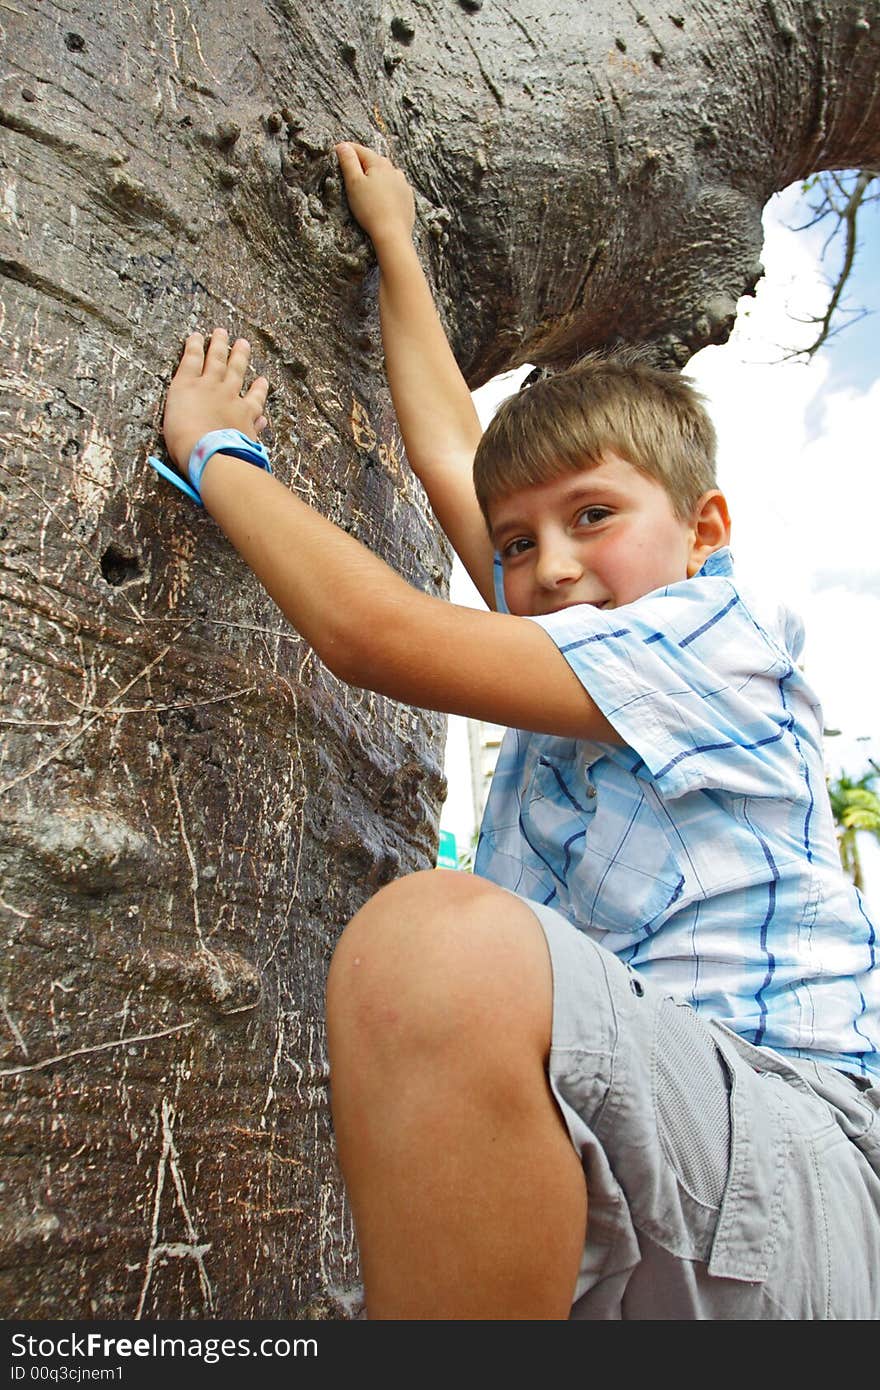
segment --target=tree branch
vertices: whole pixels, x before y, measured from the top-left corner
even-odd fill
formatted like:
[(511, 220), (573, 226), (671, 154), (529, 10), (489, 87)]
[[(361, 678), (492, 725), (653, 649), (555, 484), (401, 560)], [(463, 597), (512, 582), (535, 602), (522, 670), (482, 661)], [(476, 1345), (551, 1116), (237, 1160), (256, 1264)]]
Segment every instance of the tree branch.
[(831, 294), (824, 314), (804, 321), (818, 325), (817, 335), (810, 345), (786, 355), (792, 358), (802, 357), (809, 361), (845, 325), (834, 322), (835, 317), (844, 312), (856, 313), (862, 318), (869, 310), (844, 310), (841, 302), (854, 265), (858, 244), (858, 220), (860, 211), (865, 204), (877, 200), (880, 195), (880, 175), (877, 170), (867, 169), (850, 174), (830, 171), (817, 175), (813, 184), (803, 186), (818, 188), (820, 195), (818, 202), (809, 204), (813, 217), (796, 230), (804, 230), (817, 225), (828, 217), (833, 217), (835, 222), (822, 250), (822, 259), (842, 229), (844, 234), (844, 253), (840, 269), (831, 286)]

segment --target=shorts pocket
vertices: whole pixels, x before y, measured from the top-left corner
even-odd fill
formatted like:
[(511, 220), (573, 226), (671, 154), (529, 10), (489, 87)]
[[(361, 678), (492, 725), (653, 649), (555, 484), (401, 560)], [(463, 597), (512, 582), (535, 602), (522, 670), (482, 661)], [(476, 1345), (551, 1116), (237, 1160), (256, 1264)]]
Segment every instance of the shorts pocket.
[(655, 1053), (654, 1098), (657, 1127), (663, 1151), (681, 1186), (700, 1205), (719, 1209), (729, 1180), (731, 1148), (730, 1074), (709, 1030), (690, 1006), (665, 997), (660, 1003), (658, 1018), (658, 1045)]
[(731, 1150), (728, 1180), (724, 1190), (708, 1266), (711, 1275), (749, 1282), (763, 1282), (768, 1278), (779, 1238), (779, 1228), (783, 1213), (786, 1164), (792, 1143), (791, 1126), (781, 1083), (773, 1096), (767, 1089), (769, 1079), (757, 1073), (735, 1049), (726, 1047), (723, 1037), (718, 1040), (719, 1054), (724, 1058), (730, 1077)]

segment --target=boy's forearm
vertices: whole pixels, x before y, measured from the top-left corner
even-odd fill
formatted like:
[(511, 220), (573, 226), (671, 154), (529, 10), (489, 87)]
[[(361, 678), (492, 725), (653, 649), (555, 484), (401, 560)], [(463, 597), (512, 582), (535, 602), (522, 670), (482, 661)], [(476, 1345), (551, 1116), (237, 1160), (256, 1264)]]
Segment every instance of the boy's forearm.
[[(416, 590), (364, 546), (307, 505), (270, 474), (220, 452), (210, 459), (200, 481), (204, 504), (292, 624), (334, 674), (349, 684), (416, 706), (566, 737), (616, 738), (540, 626), (521, 619), (457, 606)], [(510, 680), (511, 669), (523, 673), (522, 679)]]
[[(518, 618), (453, 605), (414, 589), (368, 549), (307, 505), (262, 467), (266, 460), (247, 448), (242, 458), (222, 451), (227, 444), (237, 452), (264, 429), (268, 381), (260, 375), (244, 390), (251, 346), (242, 338), (230, 345), (226, 330), (216, 327), (207, 346), (201, 332), (189, 334), (166, 399), (162, 429), (171, 459), (289, 620), (339, 679), (413, 705), (568, 737), (614, 738), (613, 731), (560, 656), (546, 674), (543, 669), (552, 648), (541, 627)], [(234, 439), (208, 439), (217, 430), (232, 432)], [(522, 678), (510, 681), (511, 670)]]
[(308, 642), (335, 675), (356, 684), (357, 655), (350, 647), (369, 612), (386, 592), (409, 587), (382, 560), (295, 495), (275, 477), (220, 452), (209, 461), (202, 478), (201, 493), (204, 505), (296, 630)]
[(417, 474), (432, 469), (439, 453), (458, 458), (471, 458), (481, 435), (479, 422), (467, 388), (450, 349), (412, 240), (415, 217), (415, 195), (402, 171), (377, 152), (354, 141), (344, 141), (335, 146), (351, 211), (373, 243), (381, 270), (380, 307), (388, 377), (409, 460)]
[(411, 466), (419, 476), (443, 465), (447, 459), (471, 459), (481, 436), (480, 423), (467, 386), (450, 347), (417, 254), (410, 237), (399, 236), (376, 247), (380, 266), (380, 313), (387, 374), (393, 401)]
[(467, 385), (452, 353), (412, 241), (415, 213), (414, 194), (403, 174), (390, 160), (358, 142), (342, 141), (336, 148), (352, 213), (372, 241), (380, 264), (380, 312), (388, 382), (410, 465), (423, 484), (436, 517), (488, 605), (493, 606), (493, 554), (472, 485), (472, 464), (482, 431)]
[(482, 433), (480, 423), (468, 388), (449, 345), (429, 287), (410, 236), (396, 235), (376, 246), (380, 267), (380, 311), (387, 375), (408, 461), (424, 486), (435, 515), (487, 605), (494, 608), (493, 552), (473, 488), (472, 461)]

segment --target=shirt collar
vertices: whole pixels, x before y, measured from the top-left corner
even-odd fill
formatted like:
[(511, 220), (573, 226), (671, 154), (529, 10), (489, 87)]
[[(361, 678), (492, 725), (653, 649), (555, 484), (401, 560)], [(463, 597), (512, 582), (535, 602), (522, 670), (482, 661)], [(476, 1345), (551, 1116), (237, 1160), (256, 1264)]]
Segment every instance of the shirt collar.
[(698, 576), (714, 576), (731, 577), (733, 573), (733, 560), (729, 546), (724, 546), (709, 555), (698, 572)]

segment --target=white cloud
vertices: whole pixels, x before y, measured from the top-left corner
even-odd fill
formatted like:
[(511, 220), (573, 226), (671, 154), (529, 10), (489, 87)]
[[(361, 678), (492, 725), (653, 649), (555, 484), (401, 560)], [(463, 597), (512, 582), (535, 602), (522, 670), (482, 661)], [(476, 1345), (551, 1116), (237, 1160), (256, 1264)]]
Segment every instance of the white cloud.
[(499, 375), (471, 394), (482, 426), (484, 431), (502, 401), (517, 392), (523, 379), (532, 369), (527, 365)]

